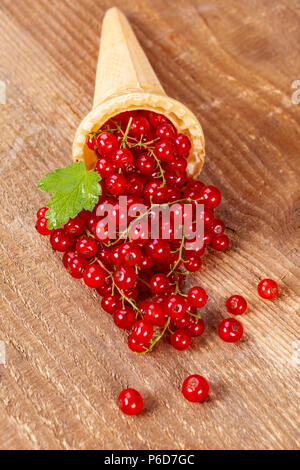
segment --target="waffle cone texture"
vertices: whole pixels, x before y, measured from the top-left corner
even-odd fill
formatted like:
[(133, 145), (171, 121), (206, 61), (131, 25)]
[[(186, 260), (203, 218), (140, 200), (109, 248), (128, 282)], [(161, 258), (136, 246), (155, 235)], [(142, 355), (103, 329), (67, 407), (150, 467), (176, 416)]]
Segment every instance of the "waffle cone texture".
[(100, 45), (100, 50), (97, 69), (93, 109), (82, 121), (76, 132), (73, 145), (72, 154), (74, 161), (83, 160), (88, 169), (92, 169), (95, 165), (97, 159), (95, 153), (86, 146), (86, 138), (89, 133), (97, 130), (109, 119), (121, 112), (140, 109), (150, 110), (165, 115), (174, 125), (179, 133), (188, 134), (192, 143), (192, 147), (188, 161), (188, 174), (195, 177), (201, 172), (204, 161), (204, 138), (201, 126), (194, 114), (183, 104), (167, 96), (162, 87), (152, 67), (138, 41), (127, 19), (119, 9), (114, 7), (108, 10), (104, 17)]

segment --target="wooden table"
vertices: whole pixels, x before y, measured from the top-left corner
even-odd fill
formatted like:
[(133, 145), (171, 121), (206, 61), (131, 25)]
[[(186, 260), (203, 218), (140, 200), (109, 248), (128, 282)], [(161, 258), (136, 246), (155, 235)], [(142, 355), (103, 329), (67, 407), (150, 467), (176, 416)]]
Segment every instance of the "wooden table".
[[(6, 364), (0, 366), (0, 447), (4, 449), (134, 449), (296, 449), (299, 443), (299, 422), (297, 414), (297, 370), (300, 360), (299, 324), (297, 318), (298, 298), (296, 235), (299, 188), (299, 127), (300, 105), (292, 101), (292, 81), (299, 79), (300, 5), (297, 0), (239, 0), (137, 0), (133, 2), (117, 0), (2, 0), (0, 9), (1, 41), (0, 78), (6, 85), (6, 105), (0, 105), (1, 254), (0, 259), (1, 286), (0, 337), (6, 347)], [(72, 141), (76, 127), (91, 107), (101, 21), (105, 10), (115, 4), (127, 14), (166, 91), (189, 106), (201, 120), (206, 138), (207, 156), (201, 179), (222, 189), (223, 201), (218, 213), (240, 237), (233, 236), (230, 250), (223, 254), (210, 252), (205, 258), (203, 271), (188, 282), (204, 286), (210, 296), (203, 315), (207, 326), (205, 334), (187, 352), (179, 353), (163, 343), (148, 357), (137, 357), (126, 348), (126, 334), (114, 327), (111, 318), (101, 310), (98, 296), (66, 273), (58, 254), (51, 251), (46, 239), (37, 235), (35, 229), (35, 211), (48, 199), (35, 188), (41, 176), (70, 162)], [(226, 316), (225, 299), (233, 293), (244, 294), (249, 303), (248, 313), (242, 318), (246, 336), (238, 345), (222, 343), (215, 332), (219, 321)], [(190, 404), (181, 397), (180, 385), (189, 373), (200, 373), (208, 379), (211, 387), (209, 398), (204, 404)], [(137, 387), (145, 397), (145, 411), (135, 419), (121, 415), (116, 405), (117, 393), (126, 386)], [(260, 279), (270, 277), (278, 281), (281, 295), (274, 301), (264, 301), (257, 296), (256, 287)]]

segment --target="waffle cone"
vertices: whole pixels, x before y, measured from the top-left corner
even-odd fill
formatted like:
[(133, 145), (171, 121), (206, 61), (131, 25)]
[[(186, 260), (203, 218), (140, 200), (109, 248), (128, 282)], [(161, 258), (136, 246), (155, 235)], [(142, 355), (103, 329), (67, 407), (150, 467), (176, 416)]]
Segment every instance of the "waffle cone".
[(140, 45), (128, 21), (119, 9), (114, 7), (108, 10), (104, 16), (97, 69), (93, 109), (84, 119), (77, 130), (74, 141), (72, 154), (74, 160), (83, 160), (89, 170), (96, 164), (96, 154), (86, 146), (86, 137), (90, 132), (98, 130), (107, 120), (121, 112), (139, 109), (144, 109), (163, 114), (170, 119), (178, 131), (189, 135), (192, 143), (192, 147), (188, 161), (188, 173), (192, 176), (196, 176), (200, 173), (204, 160), (204, 138), (201, 126), (194, 114), (183, 104), (167, 96), (164, 91), (152, 67)]

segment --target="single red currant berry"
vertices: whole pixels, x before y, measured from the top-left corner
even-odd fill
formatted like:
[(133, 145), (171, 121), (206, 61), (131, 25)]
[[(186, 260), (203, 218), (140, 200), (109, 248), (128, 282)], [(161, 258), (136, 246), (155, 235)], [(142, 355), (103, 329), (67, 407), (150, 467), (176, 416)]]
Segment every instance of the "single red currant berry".
[(53, 229), (48, 229), (47, 223), (48, 221), (49, 220), (45, 218), (47, 217), (41, 217), (37, 220), (36, 224), (36, 228), (39, 234), (45, 236), (51, 235), (52, 232), (53, 234)]
[(96, 163), (95, 169), (98, 174), (104, 179), (111, 175), (115, 170), (115, 168), (111, 160), (110, 160), (106, 158), (99, 158)]
[(195, 287), (190, 288), (188, 292), (188, 304), (193, 307), (197, 308), (201, 308), (205, 306), (207, 302), (207, 296), (206, 291), (202, 288), (198, 286), (193, 286)]
[(135, 269), (132, 267), (119, 266), (115, 271), (113, 275), (114, 281), (117, 286), (121, 289), (127, 290), (135, 287), (137, 276)]
[(190, 346), (191, 342), (191, 335), (189, 331), (182, 329), (178, 329), (174, 331), (174, 332), (171, 336), (171, 344), (176, 350), (181, 351), (185, 350), (186, 349)]
[(247, 302), (244, 297), (243, 297), (239, 295), (234, 295), (230, 297), (229, 297), (226, 302), (226, 306), (227, 310), (230, 314), (239, 315), (243, 314), (247, 309)]
[(130, 329), (133, 327), (136, 317), (136, 315), (134, 311), (131, 307), (127, 306), (126, 307), (119, 309), (114, 312), (114, 323), (121, 329)]
[(129, 135), (132, 137), (141, 137), (142, 135), (146, 135), (149, 133), (150, 129), (150, 125), (149, 121), (145, 117), (139, 116), (132, 118), (132, 122), (129, 131)]
[(198, 337), (202, 335), (204, 331), (205, 327), (205, 326), (204, 322), (202, 318), (197, 319), (193, 318), (190, 322), (188, 326), (188, 329), (192, 337)]
[(154, 275), (153, 275), (150, 280), (150, 289), (153, 294), (157, 294), (159, 295), (164, 294), (168, 292), (170, 288), (170, 282), (167, 276), (163, 273), (159, 273)]
[(142, 309), (144, 313), (144, 320), (150, 321), (153, 325), (160, 327), (164, 326), (165, 322), (165, 315), (163, 311), (163, 309), (160, 304), (154, 301), (150, 302), (145, 302), (142, 308)]
[(136, 244), (132, 242), (127, 242), (120, 247), (120, 255), (121, 263), (125, 265), (126, 266), (133, 266), (139, 263), (140, 259), (141, 259), (142, 253), (140, 247)]
[(156, 128), (160, 125), (165, 124), (171, 124), (171, 121), (165, 116), (161, 114), (153, 112), (150, 112), (149, 115), (149, 120), (152, 127)]
[(234, 343), (240, 340), (243, 334), (243, 327), (241, 323), (237, 320), (233, 318), (226, 318), (219, 324), (218, 331), (220, 338), (226, 342)]
[(225, 226), (224, 222), (220, 219), (214, 219), (212, 223), (212, 230), (214, 235), (219, 235), (224, 233), (226, 227)]
[(162, 124), (156, 128), (156, 137), (161, 138), (159, 139), (171, 140), (175, 138), (175, 134), (174, 130), (172, 126), (168, 124)]
[(68, 266), (68, 270), (71, 276), (77, 279), (81, 279), (83, 276), (85, 271), (88, 266), (88, 264), (85, 258), (79, 256), (75, 256), (69, 261)]
[(75, 236), (75, 237), (80, 236), (83, 232), (85, 228), (85, 218), (81, 215), (79, 215), (74, 218), (69, 220), (65, 225), (64, 228), (66, 232), (71, 234)]
[(184, 267), (190, 272), (195, 272), (201, 269), (202, 265), (202, 263), (201, 259), (196, 256), (192, 255), (187, 255), (185, 258), (184, 263)]
[(148, 256), (141, 256), (140, 260), (138, 264), (142, 271), (147, 271), (151, 270), (151, 269), (153, 265), (152, 259)]
[(191, 144), (190, 140), (186, 135), (182, 134), (178, 134), (176, 137), (175, 143), (176, 147), (175, 146), (176, 152), (177, 154), (181, 156), (188, 156), (189, 153), (191, 149)]
[(132, 122), (129, 131), (129, 135), (133, 137), (138, 138), (144, 135), (144, 136), (148, 134), (150, 130), (150, 124), (148, 120), (144, 117), (140, 116), (132, 118)]
[(168, 242), (164, 240), (158, 240), (157, 239), (150, 241), (146, 246), (146, 252), (147, 256), (151, 257), (153, 260), (159, 263), (162, 262), (162, 263), (168, 261), (168, 257), (169, 258), (171, 253), (170, 246)]
[(145, 153), (142, 153), (137, 157), (136, 164), (138, 170), (142, 173), (146, 175), (151, 175), (154, 171), (156, 167), (156, 163), (154, 158), (152, 156)]
[(141, 196), (143, 193), (145, 182), (142, 176), (138, 174), (135, 173), (128, 176), (127, 185), (127, 191), (128, 195), (130, 195)]
[(125, 148), (124, 148), (117, 150), (117, 151), (112, 157), (112, 161), (114, 165), (118, 168), (120, 168), (123, 170), (127, 170), (133, 163), (133, 155), (131, 151)]
[(175, 147), (173, 142), (169, 140), (161, 140), (157, 142), (155, 146), (154, 151), (155, 154), (158, 159), (164, 162), (170, 162), (174, 157), (174, 155)]
[(185, 183), (187, 178), (186, 172), (187, 166), (187, 160), (183, 157), (177, 156), (175, 157), (174, 157), (170, 163), (168, 168), (170, 171), (175, 172), (181, 174), (185, 176)]
[(83, 279), (85, 283), (88, 287), (94, 288), (98, 288), (102, 286), (105, 282), (106, 273), (104, 269), (97, 263), (94, 263), (89, 266), (88, 267), (85, 271)]
[(99, 152), (101, 156), (105, 158), (113, 156), (111, 155), (116, 152), (119, 146), (117, 138), (112, 133), (108, 132), (103, 132), (97, 136), (96, 141), (97, 147)]
[(187, 377), (184, 381), (182, 385), (182, 394), (188, 401), (193, 402), (203, 402), (208, 395), (209, 391), (209, 384), (205, 378), (197, 374), (194, 374)]
[(76, 256), (77, 256), (75, 251), (73, 249), (72, 251), (68, 251), (64, 253), (62, 260), (63, 263), (66, 269), (70, 268), (69, 267), (69, 262)]
[(188, 307), (188, 303), (186, 298), (178, 294), (173, 294), (167, 298), (164, 305), (166, 310), (166, 314), (172, 318), (172, 319), (181, 318), (185, 315), (186, 312)]
[(259, 296), (265, 299), (269, 300), (275, 298), (278, 294), (278, 285), (274, 280), (270, 279), (263, 279), (259, 283), (257, 288)]
[(125, 176), (119, 173), (113, 173), (106, 178), (105, 182), (105, 186), (108, 192), (109, 191), (111, 194), (116, 195), (120, 195), (124, 193), (126, 189), (127, 184), (127, 180)]
[(153, 324), (148, 320), (142, 319), (144, 320), (139, 320), (135, 322), (134, 327), (133, 333), (138, 340), (144, 343), (149, 342), (151, 339), (153, 335), (154, 330), (153, 329)]
[(131, 333), (128, 338), (128, 347), (134, 352), (141, 353), (145, 351), (149, 347), (149, 343), (145, 343), (141, 342), (135, 337), (134, 333)]
[(73, 239), (71, 235), (67, 233), (62, 229), (56, 229), (51, 233), (50, 240), (51, 245), (53, 249), (57, 251), (62, 252), (68, 251), (71, 247), (73, 243)]
[(76, 246), (77, 253), (86, 258), (91, 258), (95, 256), (98, 250), (99, 245), (97, 241), (94, 238), (86, 236), (87, 237), (83, 237), (77, 241)]
[(223, 251), (228, 247), (230, 242), (228, 236), (224, 234), (222, 234), (220, 235), (214, 236), (211, 243), (213, 249), (217, 250), (218, 251)]
[(112, 295), (112, 281), (110, 277), (108, 277), (107, 279), (106, 277), (104, 284), (98, 288), (97, 287), (97, 291), (101, 296), (106, 297)]
[(96, 141), (95, 137), (91, 134), (89, 134), (86, 139), (86, 143), (89, 149), (94, 150), (96, 149)]
[(117, 310), (118, 310), (122, 307), (122, 303), (119, 296), (117, 295), (109, 295), (111, 296), (104, 297), (102, 298), (101, 302), (101, 306), (105, 312), (112, 314)]
[(142, 410), (143, 406), (143, 399), (140, 393), (134, 389), (130, 388), (127, 388), (122, 391), (119, 395), (118, 399), (119, 403), (119, 407), (122, 412), (127, 415), (136, 415)]
[(36, 214), (37, 219), (44, 217), (45, 217), (45, 215), (48, 209), (47, 207), (43, 207), (39, 209)]
[(214, 187), (216, 186), (208, 185), (210, 186), (204, 186), (201, 191), (201, 196), (203, 197), (203, 201), (206, 207), (210, 209), (214, 209), (220, 204), (221, 200), (221, 194), (218, 188)]

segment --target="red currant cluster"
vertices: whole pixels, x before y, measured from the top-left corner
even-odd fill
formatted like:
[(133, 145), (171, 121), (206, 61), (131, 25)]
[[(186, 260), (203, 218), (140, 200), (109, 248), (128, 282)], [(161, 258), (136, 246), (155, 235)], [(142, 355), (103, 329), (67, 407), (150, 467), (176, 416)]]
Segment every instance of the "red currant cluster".
[[(198, 271), (202, 265), (201, 258), (207, 246), (211, 245), (215, 250), (222, 251), (229, 246), (224, 223), (213, 214), (221, 199), (221, 194), (217, 188), (189, 178), (187, 174), (187, 158), (191, 149), (191, 143), (187, 135), (177, 134), (172, 123), (163, 115), (146, 111), (123, 112), (111, 119), (98, 130), (88, 135), (86, 143), (91, 150), (95, 151), (97, 158), (95, 169), (101, 176), (102, 196), (92, 212), (83, 210), (62, 228), (51, 230), (47, 228), (46, 208), (41, 208), (37, 213), (37, 230), (42, 235), (50, 235), (50, 243), (53, 249), (64, 253), (62, 262), (72, 277), (83, 280), (86, 285), (97, 290), (102, 297), (101, 307), (112, 316), (118, 328), (132, 330), (128, 339), (128, 346), (132, 351), (143, 354), (151, 350), (165, 334), (169, 334), (171, 345), (179, 351), (189, 348), (192, 338), (203, 334), (204, 324), (198, 311), (207, 303), (206, 291), (197, 285), (184, 294), (182, 288), (185, 273)], [(133, 231), (124, 233), (120, 231), (122, 219), (119, 198), (122, 194), (127, 196), (127, 211), (142, 203), (146, 207), (149, 218), (155, 218), (154, 207), (159, 205), (180, 206), (183, 228), (185, 217), (185, 203), (190, 203), (195, 218), (197, 204), (204, 204), (203, 220), (204, 228), (203, 247), (191, 251), (187, 246), (188, 238), (183, 230), (181, 240), (174, 237), (175, 223), (160, 227), (160, 237), (152, 238), (137, 222)], [(110, 237), (107, 224), (103, 217), (96, 215), (107, 203), (113, 207), (112, 215), (117, 223), (117, 233), (114, 239)], [(134, 220), (138, 222), (139, 215)]]

